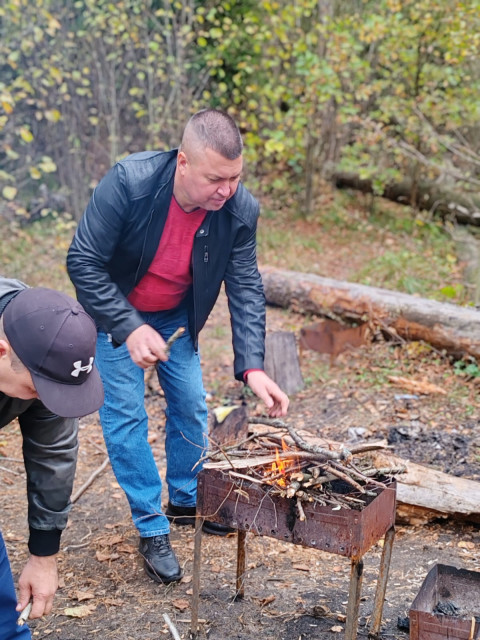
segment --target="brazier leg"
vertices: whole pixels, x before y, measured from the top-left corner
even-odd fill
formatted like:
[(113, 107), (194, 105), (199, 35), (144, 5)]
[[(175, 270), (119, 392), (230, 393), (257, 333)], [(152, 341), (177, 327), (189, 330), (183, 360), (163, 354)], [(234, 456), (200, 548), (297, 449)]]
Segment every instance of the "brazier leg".
[(199, 600), (200, 582), (201, 560), (201, 552), (202, 530), (204, 522), (204, 518), (198, 516), (196, 519), (194, 539), (194, 559), (193, 568), (192, 591), (191, 616), (191, 630), (190, 637), (194, 639), (197, 638), (198, 630), (198, 618)]
[(390, 564), (395, 534), (395, 530), (393, 526), (385, 534), (384, 544), (380, 563), (380, 567), (375, 596), (374, 605), (371, 621), (369, 636), (377, 638), (380, 630), (382, 615)]
[(351, 562), (351, 568), (349, 592), (349, 596), (347, 610), (347, 616), (345, 632), (345, 640), (355, 640), (357, 635), (357, 631), (361, 590), (363, 575), (363, 558), (354, 558)]
[(240, 530), (237, 531), (237, 566), (236, 585), (235, 600), (243, 599), (244, 595), (244, 587), (246, 567), (246, 531)]

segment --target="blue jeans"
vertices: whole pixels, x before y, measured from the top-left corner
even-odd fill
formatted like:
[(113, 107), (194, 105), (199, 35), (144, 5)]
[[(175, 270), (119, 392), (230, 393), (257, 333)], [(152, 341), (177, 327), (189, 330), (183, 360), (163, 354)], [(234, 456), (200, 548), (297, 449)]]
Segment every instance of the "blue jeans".
[(17, 600), (10, 566), (3, 538), (0, 532), (0, 640), (31, 640), (31, 634), (27, 625), (21, 626), (16, 625), (19, 614), (16, 610)]
[[(99, 411), (105, 442), (114, 473), (129, 502), (134, 523), (143, 538), (169, 533), (169, 523), (162, 511), (161, 499), (162, 483), (148, 440), (148, 419), (144, 402), (144, 370), (132, 362), (126, 344), (114, 348), (106, 333), (98, 332), (96, 363), (104, 385), (105, 403)], [(174, 342), (167, 362), (157, 364), (157, 376), (165, 394), (166, 406), (166, 478), (170, 503), (179, 506), (196, 506), (197, 475), (202, 465), (194, 466), (205, 452), (207, 444), (207, 410), (199, 354), (195, 350), (188, 328), (186, 309), (180, 308), (171, 311), (142, 313), (145, 322), (158, 331), (166, 341), (181, 325), (186, 328), (185, 333)]]

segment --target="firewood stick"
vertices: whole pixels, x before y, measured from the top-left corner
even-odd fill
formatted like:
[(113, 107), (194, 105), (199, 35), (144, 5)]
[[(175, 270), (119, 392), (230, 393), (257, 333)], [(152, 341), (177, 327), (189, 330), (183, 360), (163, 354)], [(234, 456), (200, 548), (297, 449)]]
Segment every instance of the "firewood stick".
[(168, 356), (172, 346), (177, 339), (182, 335), (183, 335), (185, 331), (185, 327), (179, 327), (168, 339), (166, 343), (165, 353)]
[[(352, 454), (361, 454), (373, 451), (390, 448), (384, 439), (379, 441), (363, 442), (349, 446), (348, 449)], [(285, 441), (285, 436), (270, 433), (266, 434), (252, 434), (260, 440), (269, 439), (278, 442)], [(269, 427), (269, 422), (263, 418), (259, 419), (253, 418), (249, 418), (249, 423), (254, 424), (265, 424)], [(282, 427), (275, 427), (279, 429)]]
[(336, 476), (330, 475), (324, 475), (316, 478), (312, 478), (312, 480), (305, 483), (305, 487), (314, 489), (320, 487), (325, 484), (334, 480)]
[(76, 502), (86, 490), (94, 481), (106, 467), (110, 461), (108, 455), (103, 462), (91, 475), (87, 480), (76, 492), (71, 499), (72, 504)]
[(247, 480), (256, 484), (265, 484), (265, 480), (264, 478), (258, 479), (248, 475), (239, 473), (234, 471), (230, 471), (229, 474), (232, 477), (243, 479)]
[(360, 492), (360, 493), (365, 494), (365, 489), (357, 482), (346, 473), (332, 466), (328, 466), (328, 471), (333, 475), (343, 480), (352, 486)]
[(328, 459), (337, 460), (350, 459), (352, 454), (349, 450), (344, 447), (341, 451), (336, 451), (330, 450), (310, 444), (303, 440), (289, 424), (277, 419), (256, 418), (249, 418), (249, 422), (256, 424), (265, 424), (279, 428), (286, 428), (290, 436), (299, 447), (304, 451), (323, 456)]
[(406, 465), (398, 465), (400, 466), (383, 467), (375, 468), (375, 467), (367, 469), (362, 470), (363, 474), (368, 477), (376, 475), (383, 476), (389, 476), (393, 475), (406, 473), (407, 469)]
[(301, 485), (298, 481), (292, 481), (289, 485), (286, 490), (286, 497), (289, 498), (293, 498), (298, 490), (300, 489)]
[[(358, 479), (364, 481), (368, 484), (372, 484), (381, 488), (386, 488), (385, 484), (370, 477), (365, 476), (355, 465), (351, 460), (348, 464), (348, 473), (354, 475)], [(338, 469), (339, 465), (333, 461), (330, 463)]]
[(472, 616), (470, 632), (469, 635), (468, 640), (474, 640), (474, 636), (475, 626), (476, 621), (474, 616)]
[(352, 496), (345, 495), (341, 497), (343, 498), (342, 499), (348, 502), (350, 502), (356, 504), (363, 505), (364, 507), (365, 503), (364, 500), (356, 498)]
[(301, 502), (300, 498), (298, 498), (296, 504), (299, 514), (299, 520), (303, 522), (304, 521), (306, 520), (305, 512), (304, 511)]
[(166, 615), (164, 612), (163, 617), (171, 633), (174, 640), (181, 640), (180, 636), (177, 630), (173, 624), (170, 618), (167, 613)]

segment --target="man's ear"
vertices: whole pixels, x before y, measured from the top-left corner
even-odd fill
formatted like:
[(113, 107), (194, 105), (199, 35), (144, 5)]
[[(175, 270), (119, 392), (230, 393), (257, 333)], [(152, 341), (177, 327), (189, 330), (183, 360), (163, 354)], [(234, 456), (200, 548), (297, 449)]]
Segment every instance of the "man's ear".
[(187, 158), (184, 152), (180, 150), (177, 155), (177, 168), (181, 174), (183, 176), (185, 172), (188, 162)]
[(12, 350), (10, 345), (8, 341), (4, 339), (0, 339), (0, 358), (10, 356)]

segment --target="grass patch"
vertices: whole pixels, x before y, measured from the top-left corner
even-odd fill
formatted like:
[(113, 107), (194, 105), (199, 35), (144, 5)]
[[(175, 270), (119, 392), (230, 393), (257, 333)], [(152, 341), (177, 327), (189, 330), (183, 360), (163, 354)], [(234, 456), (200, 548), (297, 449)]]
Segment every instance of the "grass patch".
[(10, 223), (1, 223), (0, 228), (3, 237), (9, 240), (2, 242), (2, 253), (1, 268), (3, 276), (20, 279), (30, 286), (44, 286), (56, 289), (74, 296), (74, 290), (67, 273), (65, 263), (67, 251), (74, 233), (75, 223), (69, 220), (58, 219), (53, 221), (44, 219), (36, 222), (26, 227), (21, 228)]
[(330, 197), (324, 196), (315, 213), (308, 220), (295, 213), (291, 207), (280, 209), (274, 216), (272, 205), (268, 207), (269, 215), (260, 218), (258, 232), (258, 252), (260, 263), (269, 265), (403, 292), (429, 298), (463, 304), (471, 303), (474, 292), (463, 283), (462, 265), (456, 255), (456, 243), (442, 223), (421, 215), (407, 207), (378, 198), (373, 205), (370, 197), (361, 195), (353, 196), (345, 192), (332, 191)]

